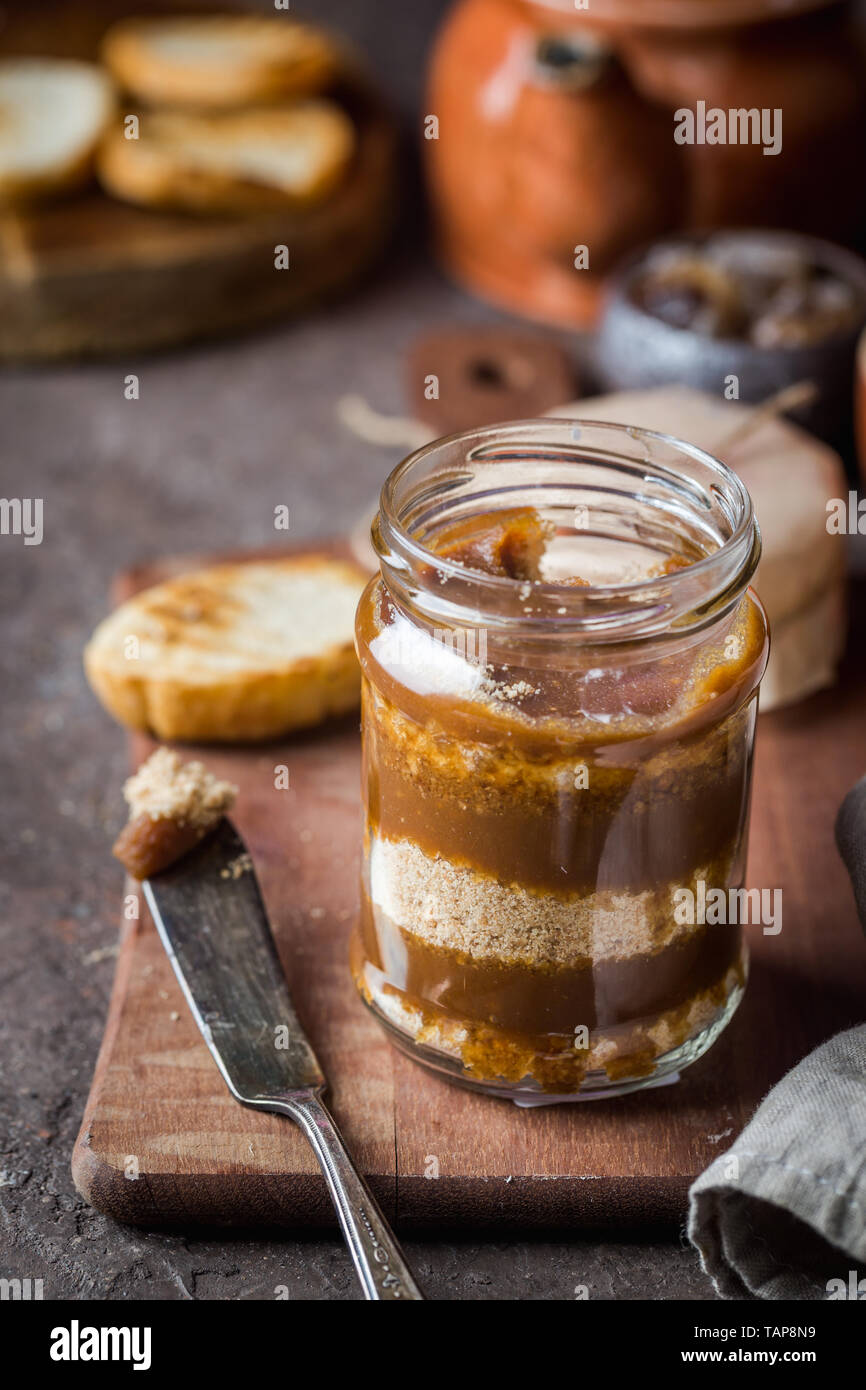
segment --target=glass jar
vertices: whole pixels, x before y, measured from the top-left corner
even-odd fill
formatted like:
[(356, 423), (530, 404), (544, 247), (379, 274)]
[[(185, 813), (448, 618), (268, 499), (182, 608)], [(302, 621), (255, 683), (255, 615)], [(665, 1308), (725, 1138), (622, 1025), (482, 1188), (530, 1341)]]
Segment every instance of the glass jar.
[(546, 419), (495, 426), (439, 440), (408, 457), (386, 480), (372, 536), (382, 569), (360, 599), (355, 631), (363, 675), (363, 796), (365, 812), (361, 921), (352, 943), (353, 972), (363, 998), (402, 1050), (444, 1075), (497, 1094), (611, 1095), (677, 1071), (704, 1053), (732, 1016), (746, 984), (746, 958), (737, 911), (744, 879), (752, 755), (759, 683), (769, 649), (765, 615), (749, 584), (761, 553), (750, 496), (736, 474), (701, 450), (663, 435), (615, 425)]

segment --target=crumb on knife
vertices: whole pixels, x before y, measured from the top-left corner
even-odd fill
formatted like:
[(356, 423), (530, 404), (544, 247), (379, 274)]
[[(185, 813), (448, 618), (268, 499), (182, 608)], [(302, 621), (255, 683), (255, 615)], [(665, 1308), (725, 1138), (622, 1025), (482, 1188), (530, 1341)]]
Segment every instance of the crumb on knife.
[(130, 809), (129, 820), (113, 845), (113, 853), (135, 878), (144, 879), (159, 873), (187, 853), (209, 833), (234, 803), (238, 788), (217, 778), (199, 761), (184, 763), (175, 751), (160, 747), (125, 784), (123, 793)]

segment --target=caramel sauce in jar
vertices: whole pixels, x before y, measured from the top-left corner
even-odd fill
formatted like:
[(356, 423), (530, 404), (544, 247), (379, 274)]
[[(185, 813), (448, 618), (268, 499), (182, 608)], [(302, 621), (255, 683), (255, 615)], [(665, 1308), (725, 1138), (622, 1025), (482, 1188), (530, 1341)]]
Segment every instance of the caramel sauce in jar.
[(502, 1094), (610, 1094), (678, 1070), (706, 1050), (733, 1012), (745, 984), (746, 958), (737, 914), (701, 912), (708, 893), (736, 896), (743, 883), (757, 695), (768, 647), (766, 618), (749, 584), (761, 550), (750, 501), (737, 477), (706, 454), (666, 438), (615, 426), (538, 420), (456, 436), (412, 455), (387, 482), (373, 536), (382, 564), (359, 604), (355, 633), (363, 672), (363, 795), (365, 812), (362, 911), (351, 954), (360, 993), (398, 1044), (427, 1065), (465, 1083)]

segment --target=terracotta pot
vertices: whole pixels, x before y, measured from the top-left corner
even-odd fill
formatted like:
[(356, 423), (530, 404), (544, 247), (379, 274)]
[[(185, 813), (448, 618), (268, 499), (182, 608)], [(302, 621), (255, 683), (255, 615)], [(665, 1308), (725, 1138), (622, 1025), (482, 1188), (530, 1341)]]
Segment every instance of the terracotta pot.
[[(627, 249), (677, 225), (683, 195), (681, 150), (674, 145), (670, 115), (636, 95), (612, 50), (585, 28), (564, 27), (537, 5), (532, 11), (508, 0), (460, 0), (446, 22), (433, 54), (427, 111), (438, 119), (438, 137), (424, 142), (440, 248), (447, 266), (474, 290), (522, 313), (563, 324), (587, 324), (596, 315), (601, 277)], [(587, 247), (588, 268), (575, 268), (576, 247)]]
[(670, 109), (695, 107), (700, 100), (709, 108), (781, 109), (782, 152), (766, 156), (759, 144), (695, 144), (683, 146), (689, 163), (689, 225), (697, 229), (746, 225), (785, 227), (845, 242), (855, 242), (866, 226), (866, 183), (861, 175), (866, 138), (866, 60), (848, 9), (727, 32), (624, 30), (619, 41), (632, 78), (644, 94)]

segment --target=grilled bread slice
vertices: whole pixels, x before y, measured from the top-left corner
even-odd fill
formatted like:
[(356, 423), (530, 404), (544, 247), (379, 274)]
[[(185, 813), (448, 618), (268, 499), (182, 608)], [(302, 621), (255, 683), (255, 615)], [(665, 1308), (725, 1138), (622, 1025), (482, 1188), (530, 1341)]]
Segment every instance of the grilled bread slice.
[(77, 187), (92, 175), (94, 153), (111, 115), (114, 103), (113, 84), (104, 72), (92, 64), (68, 60), (17, 58), (0, 62), (0, 203), (26, 202)]
[(160, 105), (206, 108), (232, 107), (320, 93), (333, 79), (342, 65), (338, 46), (328, 34), (313, 26), (277, 16), (205, 16), (136, 18), (120, 21), (109, 30), (102, 43), (102, 59), (120, 85), (139, 98)]
[(161, 738), (194, 741), (250, 741), (277, 736), (353, 709), (359, 702), (360, 672), (353, 644), (354, 612), (368, 576), (352, 564), (327, 555), (314, 555), (219, 565), (180, 576), (143, 591), (122, 605), (98, 626), (85, 650), (84, 663), (90, 684), (108, 711), (127, 727), (151, 731)]
[(210, 213), (239, 213), (312, 204), (324, 199), (342, 180), (355, 148), (355, 128), (343, 109), (329, 101), (317, 100), (295, 105), (207, 115), (154, 112), (142, 116), (138, 139), (129, 139), (116, 127), (104, 140), (99, 159), (99, 174), (104, 186), (119, 199), (146, 206)]

